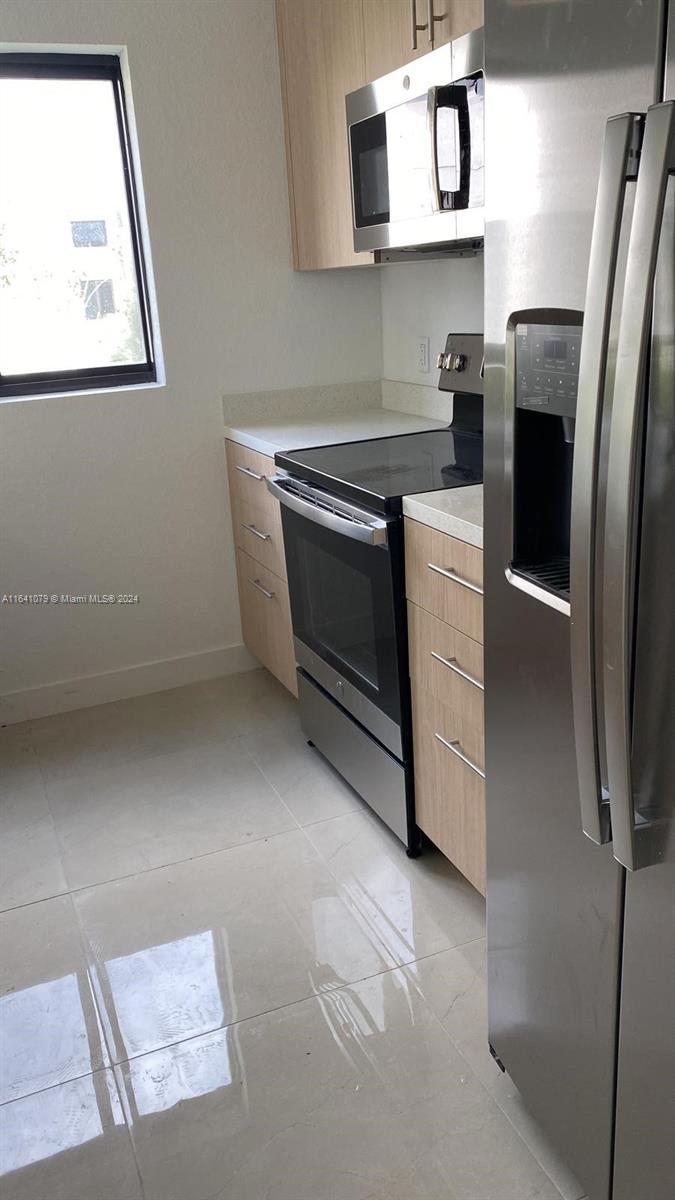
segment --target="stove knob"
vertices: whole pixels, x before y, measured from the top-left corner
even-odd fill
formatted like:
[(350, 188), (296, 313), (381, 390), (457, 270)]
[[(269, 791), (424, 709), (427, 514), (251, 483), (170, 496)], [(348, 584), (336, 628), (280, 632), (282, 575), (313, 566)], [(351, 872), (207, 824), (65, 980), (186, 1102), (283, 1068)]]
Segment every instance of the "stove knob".
[(447, 352), (438, 355), (437, 362), (438, 369), (460, 373), (466, 369), (468, 362), (467, 357), (463, 354), (459, 353)]

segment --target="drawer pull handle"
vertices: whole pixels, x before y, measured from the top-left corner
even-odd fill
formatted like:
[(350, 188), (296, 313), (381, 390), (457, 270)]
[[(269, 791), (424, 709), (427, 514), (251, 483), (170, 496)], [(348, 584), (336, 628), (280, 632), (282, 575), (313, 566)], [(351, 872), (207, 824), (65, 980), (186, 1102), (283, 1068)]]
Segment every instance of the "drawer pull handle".
[(470, 759), (458, 748), (460, 744), (458, 740), (448, 741), (440, 734), (436, 732), (434, 736), (441, 744), (474, 771), (480, 778), (485, 779), (485, 772)]
[(248, 531), (260, 539), (266, 541), (271, 539), (271, 534), (261, 532), (253, 525), (242, 522), (241, 524), (242, 528)]
[(475, 593), (482, 596), (484, 592), (482, 588), (465, 579), (451, 570), (439, 566), (430, 562), (427, 565), (429, 569)]
[(276, 593), (272, 590), (267, 589), (258, 579), (252, 579), (248, 581), (268, 599), (273, 599)]
[(251, 469), (247, 467), (238, 465), (235, 464), (235, 470), (257, 481), (262, 481), (264, 478), (264, 476), (255, 472)]
[(431, 651), (431, 657), (482, 691), (484, 691), (484, 684), (458, 666), (456, 658), (451, 659), (447, 659), (435, 651)]

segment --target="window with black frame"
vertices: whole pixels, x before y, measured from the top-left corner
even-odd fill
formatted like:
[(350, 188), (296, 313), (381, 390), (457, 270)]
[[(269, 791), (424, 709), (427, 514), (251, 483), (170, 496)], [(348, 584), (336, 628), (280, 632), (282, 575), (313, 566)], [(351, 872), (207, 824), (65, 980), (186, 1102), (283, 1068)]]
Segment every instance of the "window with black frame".
[(129, 386), (157, 381), (146, 268), (121, 66), (117, 55), (0, 53), (0, 398), (78, 390)]

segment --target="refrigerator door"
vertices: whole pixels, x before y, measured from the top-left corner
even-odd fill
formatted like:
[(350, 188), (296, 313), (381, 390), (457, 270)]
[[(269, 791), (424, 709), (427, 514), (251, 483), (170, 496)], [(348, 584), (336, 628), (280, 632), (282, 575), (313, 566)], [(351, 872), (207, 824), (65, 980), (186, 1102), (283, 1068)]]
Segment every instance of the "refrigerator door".
[(514, 312), (583, 309), (593, 216), (606, 121), (623, 110), (644, 111), (653, 100), (658, 1), (597, 0), (592, 4), (514, 4), (507, 0), (486, 0), (486, 146), (488, 219), (485, 252), (485, 593), (489, 1027), (491, 1044), (534, 1114), (595, 1200), (610, 1197), (620, 940), (624, 872), (613, 859), (611, 844), (598, 846), (584, 836), (581, 825), (571, 698), (570, 621), (564, 610), (509, 584), (506, 575), (512, 516), (512, 482), (509, 471), (514, 424), (514, 399), (507, 392), (507, 332)]
[[(647, 379), (653, 329), (653, 301), (660, 251), (672, 249), (668, 200), (675, 167), (675, 100), (652, 106), (647, 113), (628, 256), (617, 355), (617, 368), (612, 407), (607, 476), (602, 620), (603, 624), (603, 683), (609, 800), (614, 858), (633, 871), (661, 861), (662, 841), (657, 797), (643, 796), (634, 785), (632, 755), (632, 719), (636, 623), (647, 626), (650, 640), (658, 634), (658, 625), (652, 625), (653, 607), (661, 603), (664, 590), (660, 573), (669, 574), (672, 542), (658, 541), (658, 557), (640, 563), (640, 500), (643, 493), (651, 510), (651, 521), (643, 531), (646, 547), (651, 545), (661, 506), (666, 503), (672, 448), (669, 426), (672, 378), (663, 362), (663, 339), (669, 340), (668, 319), (673, 314), (662, 282), (657, 298), (658, 345), (651, 363), (653, 389)], [(657, 602), (643, 596), (643, 616), (639, 617), (638, 571), (657, 571), (651, 584), (658, 592)], [(652, 693), (641, 694), (636, 702), (651, 704)], [(650, 454), (644, 463), (644, 434)], [(657, 443), (648, 427), (657, 424)], [(662, 272), (673, 269), (670, 257)]]
[[(632, 774), (636, 808), (658, 826), (659, 865), (648, 866), (627, 876), (619, 1052), (614, 1200), (635, 1200), (635, 1196), (649, 1196), (650, 1200), (671, 1200), (675, 1178), (675, 1027), (672, 1010), (675, 993), (675, 695), (675, 457), (675, 177), (670, 176), (660, 240), (654, 301), (637, 602)], [(665, 98), (675, 98), (675, 31), (671, 12), (671, 35)]]

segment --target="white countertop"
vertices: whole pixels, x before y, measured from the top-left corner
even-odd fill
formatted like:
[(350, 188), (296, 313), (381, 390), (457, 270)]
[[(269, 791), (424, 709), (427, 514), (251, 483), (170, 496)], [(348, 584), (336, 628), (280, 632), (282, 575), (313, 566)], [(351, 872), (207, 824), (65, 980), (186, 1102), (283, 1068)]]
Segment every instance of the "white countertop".
[(277, 452), (418, 432), (447, 426), (448, 422), (428, 417), (419, 416), (382, 408), (372, 408), (326, 415), (293, 417), (271, 421), (244, 423), (224, 429), (226, 437), (249, 448), (271, 457)]
[(404, 497), (403, 508), (404, 515), (482, 549), (483, 543), (483, 484), (447, 489)]

